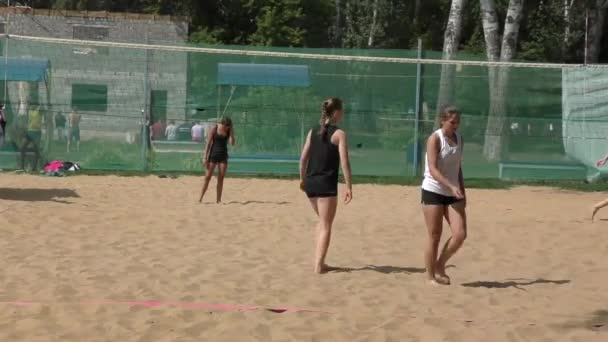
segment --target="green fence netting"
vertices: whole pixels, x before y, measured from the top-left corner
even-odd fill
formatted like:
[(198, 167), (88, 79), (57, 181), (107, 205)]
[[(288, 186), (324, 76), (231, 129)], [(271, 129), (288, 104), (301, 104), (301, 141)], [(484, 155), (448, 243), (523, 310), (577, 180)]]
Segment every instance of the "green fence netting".
[[(2, 40), (3, 57), (49, 60), (47, 81), (5, 80), (3, 98), (10, 121), (6, 142), (0, 152), (0, 168), (21, 168), (21, 150), (25, 148), (21, 136), (31, 130), (28, 124), (34, 107), (39, 105), (45, 121), (40, 126), (42, 160), (60, 159), (79, 162), (83, 168), (114, 170), (200, 171), (203, 144), (192, 141), (191, 127), (198, 124), (207, 130), (221, 115), (230, 116), (234, 122), (237, 144), (231, 151), (230, 173), (297, 174), (299, 153), (306, 133), (319, 119), (321, 101), (334, 95), (344, 100), (347, 114), (341, 125), (348, 133), (354, 174), (374, 176), (419, 176), (424, 163), (424, 147), (427, 136), (434, 130), (442, 68), (441, 64), (396, 62), (385, 59), (357, 60), (346, 56), (415, 58), (418, 52), (410, 50), (357, 50), (272, 48), (220, 46), (233, 53), (213, 53), (202, 51), (184, 51), (183, 47), (124, 47), (10, 38), (8, 49)], [(459, 64), (452, 66), (454, 102), (463, 112), (461, 131), (465, 139), (464, 173), (466, 177), (535, 179), (582, 178), (596, 171), (594, 161), (606, 153), (602, 128), (606, 120), (604, 93), (608, 88), (604, 70), (596, 67), (550, 67), (490, 66), (481, 63), (477, 65)], [(79, 150), (74, 142), (68, 152), (67, 141), (70, 136), (69, 117), (74, 110), (81, 116)], [(315, 54), (319, 57), (264, 55), (263, 51)], [(440, 59), (441, 53), (426, 51), (422, 55), (429, 59)], [(481, 60), (478, 56), (460, 55), (459, 60)], [(165, 136), (167, 126), (176, 133)], [(246, 51), (259, 52), (251, 56)]]

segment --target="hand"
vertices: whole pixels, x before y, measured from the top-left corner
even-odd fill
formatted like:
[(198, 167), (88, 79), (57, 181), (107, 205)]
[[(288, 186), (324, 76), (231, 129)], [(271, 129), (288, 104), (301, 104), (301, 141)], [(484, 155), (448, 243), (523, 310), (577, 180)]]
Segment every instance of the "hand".
[(598, 160), (596, 163), (596, 166), (599, 167), (601, 167), (605, 165), (607, 160), (605, 159), (600, 159), (602, 160)]
[(456, 198), (456, 199), (460, 200), (465, 198), (464, 194), (463, 193), (460, 188), (460, 187), (453, 186), (452, 185), (451, 190), (453, 194)]
[(352, 189), (347, 189), (345, 193), (344, 202), (345, 204), (349, 204), (352, 200), (353, 196), (352, 193)]
[(301, 191), (305, 191), (304, 182), (303, 180), (300, 180), (300, 184), (299, 186)]

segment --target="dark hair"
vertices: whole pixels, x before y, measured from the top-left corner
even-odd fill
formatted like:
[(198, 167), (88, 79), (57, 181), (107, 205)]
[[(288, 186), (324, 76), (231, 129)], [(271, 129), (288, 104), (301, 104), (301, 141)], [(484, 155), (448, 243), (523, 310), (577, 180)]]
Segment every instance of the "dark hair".
[(232, 128), (232, 122), (231, 118), (227, 117), (221, 117), (220, 121), (219, 123), (227, 127), (227, 132), (229, 135)]
[(441, 109), (440, 110), (437, 119), (437, 125), (441, 128), (442, 123), (450, 118), (451, 116), (455, 115), (459, 115), (462, 113), (461, 112), (456, 106), (452, 105), (444, 105), (439, 108)]
[(341, 99), (332, 97), (333, 98), (329, 98), (322, 103), (321, 112), (320, 125), (320, 129), (319, 134), (323, 137), (323, 141), (327, 139), (327, 130), (331, 121), (331, 119), (335, 111), (343, 109), (343, 103)]
[(227, 117), (222, 117), (220, 120), (220, 124), (230, 127), (232, 126), (232, 122), (231, 118)]

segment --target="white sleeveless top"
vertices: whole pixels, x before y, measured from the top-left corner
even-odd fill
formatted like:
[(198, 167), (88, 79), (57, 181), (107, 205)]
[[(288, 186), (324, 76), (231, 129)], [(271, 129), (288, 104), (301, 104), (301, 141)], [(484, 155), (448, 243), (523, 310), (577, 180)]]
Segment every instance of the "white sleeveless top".
[[(440, 128), (433, 133), (434, 134), (438, 135), (440, 142), (440, 150), (437, 159), (437, 167), (439, 171), (444, 177), (448, 179), (451, 184), (458, 186), (459, 182), (459, 174), (462, 158), (462, 139), (460, 134), (456, 132), (456, 136), (457, 142), (456, 146), (450, 146), (447, 139)], [(454, 196), (450, 189), (446, 187), (433, 178), (429, 170), (428, 157), (428, 151), (425, 160), (425, 166), (424, 179), (422, 185), (422, 189), (446, 196)]]

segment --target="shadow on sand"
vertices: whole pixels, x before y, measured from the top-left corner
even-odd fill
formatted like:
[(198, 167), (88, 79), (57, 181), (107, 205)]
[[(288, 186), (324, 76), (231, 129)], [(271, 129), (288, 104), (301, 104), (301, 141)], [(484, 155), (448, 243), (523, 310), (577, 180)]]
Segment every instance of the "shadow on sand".
[(80, 197), (75, 190), (67, 189), (34, 189), (12, 188), (0, 188), (0, 200), (21, 201), (42, 202), (47, 201), (68, 204), (72, 203), (70, 202), (59, 199), (63, 198), (78, 198)]
[(506, 281), (479, 281), (460, 284), (465, 287), (484, 288), (516, 288), (521, 290), (525, 290), (523, 287), (539, 284), (548, 284), (561, 285), (565, 284), (570, 283), (570, 280), (554, 280), (538, 279), (534, 280), (518, 279), (510, 279)]

